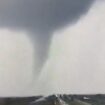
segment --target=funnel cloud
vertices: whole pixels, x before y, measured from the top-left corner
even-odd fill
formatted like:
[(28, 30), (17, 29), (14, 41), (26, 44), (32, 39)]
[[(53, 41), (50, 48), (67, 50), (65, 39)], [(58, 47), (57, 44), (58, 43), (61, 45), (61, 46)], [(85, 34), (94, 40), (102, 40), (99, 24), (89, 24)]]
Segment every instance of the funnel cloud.
[[(86, 13), (94, 0), (0, 0), (0, 27), (14, 30), (23, 30), (29, 33), (29, 36), (32, 40), (33, 44), (36, 44), (37, 47), (35, 47), (36, 50), (37, 60), (36, 68), (34, 69), (41, 69), (48, 56), (48, 52), (51, 41), (52, 35), (53, 32), (59, 29), (64, 27), (68, 24), (70, 24), (76, 22), (80, 19), (80, 17)], [(36, 43), (34, 39), (38, 40), (36, 41)]]

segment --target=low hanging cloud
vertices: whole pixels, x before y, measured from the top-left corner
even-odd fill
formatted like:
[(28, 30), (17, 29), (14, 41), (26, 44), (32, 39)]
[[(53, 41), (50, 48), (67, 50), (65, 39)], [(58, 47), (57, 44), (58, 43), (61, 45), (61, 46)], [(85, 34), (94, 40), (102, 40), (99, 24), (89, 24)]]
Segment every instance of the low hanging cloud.
[[(43, 64), (46, 60), (48, 55), (48, 51), (50, 44), (50, 43), (52, 36), (52, 32), (61, 28), (62, 27), (63, 27), (69, 23), (73, 23), (77, 21), (83, 15), (87, 12), (90, 7), (90, 6), (94, 0), (0, 0), (0, 27), (2, 28), (6, 28), (14, 30), (22, 30), (27, 31), (32, 39), (33, 44), (36, 44), (36, 50), (37, 58), (34, 59), (37, 59), (37, 65), (36, 69), (40, 69), (43, 65)], [(34, 41), (35, 37), (37, 40), (37, 42)]]

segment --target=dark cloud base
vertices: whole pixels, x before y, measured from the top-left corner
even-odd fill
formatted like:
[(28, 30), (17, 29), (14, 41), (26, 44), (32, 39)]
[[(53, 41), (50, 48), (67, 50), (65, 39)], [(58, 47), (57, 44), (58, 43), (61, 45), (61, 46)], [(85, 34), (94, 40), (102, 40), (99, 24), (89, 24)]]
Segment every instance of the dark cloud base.
[(48, 50), (50, 45), (50, 41), (52, 37), (52, 32), (61, 28), (68, 24), (76, 22), (81, 16), (87, 12), (94, 0), (12, 0), (12, 3), (8, 3), (1, 8), (0, 13), (0, 27), (3, 28), (3, 27), (12, 29), (17, 30), (25, 30), (31, 33), (31, 34), (28, 35), (32, 38), (33, 44), (34, 42), (34, 38), (37, 38), (37, 62), (37, 68), (35, 69), (41, 69), (41, 68), (46, 60), (48, 55)]

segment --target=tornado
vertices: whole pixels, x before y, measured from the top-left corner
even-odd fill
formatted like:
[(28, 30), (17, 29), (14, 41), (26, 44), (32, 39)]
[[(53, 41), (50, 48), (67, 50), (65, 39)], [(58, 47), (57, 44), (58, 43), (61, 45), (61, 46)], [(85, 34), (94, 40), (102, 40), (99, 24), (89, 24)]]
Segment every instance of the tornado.
[(77, 22), (84, 14), (86, 14), (94, 0), (4, 0), (0, 0), (0, 27), (14, 30), (25, 31), (32, 34), (28, 34), (33, 44), (35, 44), (36, 55), (35, 59), (37, 62), (35, 65), (35, 71), (40, 72), (40, 71), (48, 58), (48, 55), (52, 37), (53, 37), (53, 32), (60, 29), (64, 27), (68, 24), (72, 24)]

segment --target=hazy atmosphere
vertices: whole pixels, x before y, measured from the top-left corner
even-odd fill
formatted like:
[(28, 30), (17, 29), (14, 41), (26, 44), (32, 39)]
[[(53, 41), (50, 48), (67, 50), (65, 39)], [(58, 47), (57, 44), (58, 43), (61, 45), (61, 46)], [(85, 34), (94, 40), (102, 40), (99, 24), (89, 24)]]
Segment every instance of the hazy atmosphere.
[(104, 79), (105, 75), (104, 72), (105, 66), (105, 43), (104, 39), (105, 29), (105, 14), (104, 16), (105, 8), (105, 0), (0, 0), (0, 96), (24, 96), (39, 95), (43, 94), (46, 95), (56, 93), (67, 93), (65, 94), (75, 93), (77, 94), (82, 93), (86, 94), (91, 93), (105, 93), (105, 83)]

